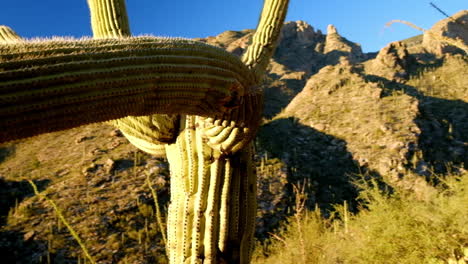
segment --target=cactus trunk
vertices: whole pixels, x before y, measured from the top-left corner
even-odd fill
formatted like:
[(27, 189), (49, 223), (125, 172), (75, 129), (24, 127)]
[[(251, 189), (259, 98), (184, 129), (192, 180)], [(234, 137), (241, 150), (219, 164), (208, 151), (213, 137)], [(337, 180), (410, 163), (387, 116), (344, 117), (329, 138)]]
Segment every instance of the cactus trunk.
[(208, 146), (200, 127), (203, 122), (199, 116), (185, 116), (181, 121), (181, 131), (175, 143), (166, 146), (166, 151), (171, 168), (171, 200), (168, 217), (168, 251), (170, 263), (248, 263), (253, 249), (252, 239), (255, 225), (256, 205), (256, 176), (251, 162), (253, 153), (251, 143), (242, 150), (233, 155), (226, 155)]

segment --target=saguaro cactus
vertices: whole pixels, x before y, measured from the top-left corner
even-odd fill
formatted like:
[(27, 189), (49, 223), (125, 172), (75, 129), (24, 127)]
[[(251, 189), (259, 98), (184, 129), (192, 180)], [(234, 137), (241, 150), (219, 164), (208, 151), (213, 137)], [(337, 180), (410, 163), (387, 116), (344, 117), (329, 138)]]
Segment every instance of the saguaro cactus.
[(65, 129), (89, 123), (110, 120), (119, 127), (131, 142), (146, 152), (160, 155), (164, 146), (171, 168), (171, 199), (168, 216), (168, 255), (171, 263), (249, 263), (252, 254), (256, 209), (256, 178), (252, 162), (253, 149), (251, 143), (260, 123), (263, 95), (258, 87), (275, 47), (286, 12), (289, 0), (265, 0), (261, 18), (251, 44), (241, 59), (218, 48), (185, 39), (131, 38), (124, 0), (88, 0), (95, 40), (55, 40), (36, 42), (21, 41), (11, 30), (0, 36), (0, 142), (36, 135), (42, 133)]
[(16, 42), (21, 41), (21, 38), (10, 28), (6, 26), (0, 25), (0, 42), (7, 43)]

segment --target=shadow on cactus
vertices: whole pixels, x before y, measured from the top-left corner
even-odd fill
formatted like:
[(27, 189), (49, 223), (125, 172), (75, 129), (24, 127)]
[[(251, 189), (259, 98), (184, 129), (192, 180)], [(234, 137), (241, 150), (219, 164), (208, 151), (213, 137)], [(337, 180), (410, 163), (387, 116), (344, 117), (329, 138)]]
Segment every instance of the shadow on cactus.
[(131, 37), (124, 0), (87, 0), (91, 13), (91, 22), (95, 39), (25, 41), (7, 27), (0, 27), (0, 127), (0, 142), (4, 142), (70, 128), (90, 123), (111, 120), (135, 146), (151, 154), (168, 156), (171, 172), (171, 200), (168, 217), (167, 250), (170, 263), (249, 263), (252, 254), (256, 209), (256, 177), (252, 162), (253, 150), (251, 141), (259, 127), (263, 100), (262, 92), (258, 87), (274, 50), (287, 10), (288, 0), (265, 0), (260, 20), (251, 45), (241, 59), (219, 48), (191, 40), (175, 38)]

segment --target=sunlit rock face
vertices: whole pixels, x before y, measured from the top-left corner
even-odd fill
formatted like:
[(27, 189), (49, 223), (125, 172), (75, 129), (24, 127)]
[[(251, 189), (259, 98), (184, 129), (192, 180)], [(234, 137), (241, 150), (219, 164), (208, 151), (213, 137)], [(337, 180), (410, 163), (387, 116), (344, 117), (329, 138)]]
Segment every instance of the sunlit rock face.
[(468, 10), (462, 10), (454, 15), (450, 18), (446, 18), (438, 22), (429, 30), (424, 34), (423, 39), (423, 45), (426, 50), (437, 55), (441, 55), (445, 53), (458, 53), (462, 52), (460, 49), (452, 45), (448, 45), (441, 42), (440, 39), (441, 37), (445, 37), (456, 40), (462, 43), (466, 46), (468, 46)]
[(402, 81), (408, 79), (408, 69), (414, 59), (408, 52), (407, 48), (405, 44), (401, 42), (392, 42), (382, 49), (379, 52), (376, 58), (368, 63), (366, 69), (367, 74), (370, 74), (380, 76), (390, 80), (398, 81)]
[(329, 25), (327, 28), (327, 32), (325, 44), (324, 49), (324, 53), (328, 55), (331, 60), (336, 57), (349, 57), (350, 61), (355, 62), (361, 60), (363, 56), (362, 50), (360, 45), (352, 42), (341, 36), (334, 25)]

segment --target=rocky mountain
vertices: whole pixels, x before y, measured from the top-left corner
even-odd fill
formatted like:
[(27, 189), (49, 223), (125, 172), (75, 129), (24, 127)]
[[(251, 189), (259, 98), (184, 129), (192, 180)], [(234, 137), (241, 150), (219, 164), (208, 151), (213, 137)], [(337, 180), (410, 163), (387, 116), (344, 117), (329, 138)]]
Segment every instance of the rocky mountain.
[[(433, 175), (466, 170), (468, 163), (468, 59), (463, 50), (439, 42), (430, 36), (438, 35), (467, 42), (467, 10), (439, 22), (423, 35), (389, 44), (377, 53), (363, 53), (360, 45), (341, 36), (332, 24), (325, 34), (303, 21), (287, 22), (283, 29), (276, 53), (270, 63), (263, 87), (266, 97), (263, 124), (256, 139), (259, 208), (258, 215), (257, 235), (261, 240), (293, 211), (292, 184), (304, 185), (308, 199), (307, 207), (319, 206), (326, 216), (333, 204), (347, 202), (354, 210), (359, 189), (353, 184), (357, 174), (373, 177), (387, 185), (397, 184), (418, 192)], [(118, 131), (103, 123), (0, 145), (0, 254), (5, 261), (18, 260), (22, 263), (79, 263), (83, 258), (78, 245), (59, 221), (48, 202), (35, 196), (26, 179), (32, 180), (56, 202), (99, 263), (131, 263), (164, 262), (164, 246), (161, 240), (161, 232), (155, 222), (154, 198), (148, 186), (155, 188), (164, 216), (168, 199), (169, 170), (164, 158), (156, 158), (137, 150)], [(198, 40), (218, 46), (240, 56), (252, 37), (252, 30), (226, 32)]]
[[(410, 53), (403, 42), (395, 42), (388, 45), (379, 52), (376, 58), (360, 63), (355, 63), (345, 60), (338, 65), (324, 67), (315, 75), (310, 78), (302, 91), (295, 97), (278, 117), (295, 117), (303, 124), (345, 140), (349, 149), (361, 166), (366, 166), (382, 175), (392, 175), (396, 180), (404, 176), (409, 170), (418, 174), (428, 174), (430, 170), (443, 171), (442, 163), (458, 164), (462, 168), (468, 164), (467, 156), (466, 125), (468, 118), (467, 92), (468, 82), (463, 76), (468, 75), (467, 55), (452, 55), (460, 51), (448, 49), (441, 56), (435, 53), (417, 54)], [(441, 137), (452, 138), (448, 141), (444, 140), (458, 154), (445, 156), (439, 160), (428, 157), (441, 150), (432, 148), (441, 142)], [(445, 129), (438, 125), (438, 131), (428, 131), (429, 124), (447, 124)], [(420, 164), (435, 166), (422, 173)], [(440, 135), (436, 141), (435, 134)], [(425, 57), (433, 55), (431, 59)]]

